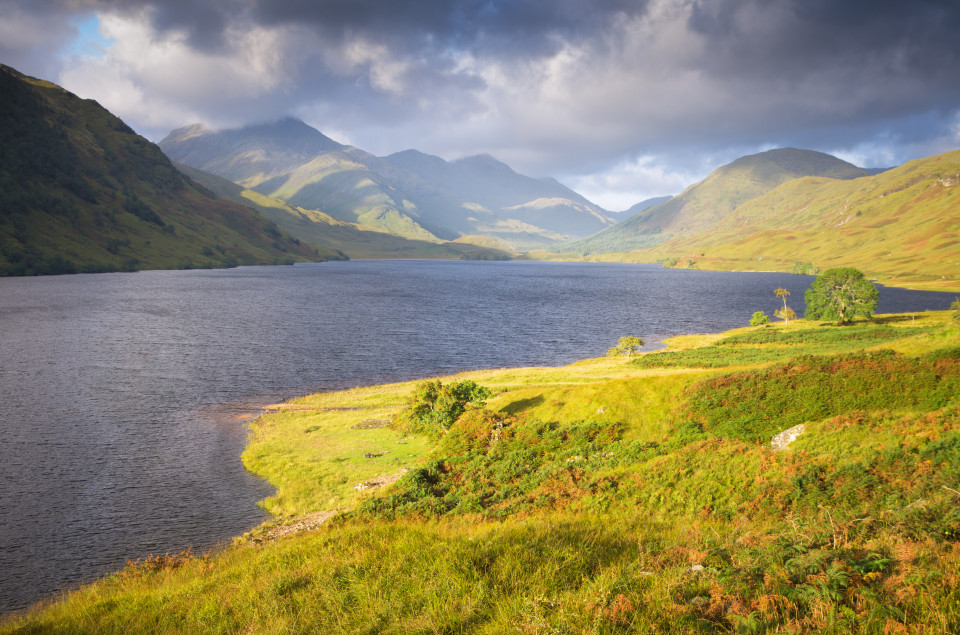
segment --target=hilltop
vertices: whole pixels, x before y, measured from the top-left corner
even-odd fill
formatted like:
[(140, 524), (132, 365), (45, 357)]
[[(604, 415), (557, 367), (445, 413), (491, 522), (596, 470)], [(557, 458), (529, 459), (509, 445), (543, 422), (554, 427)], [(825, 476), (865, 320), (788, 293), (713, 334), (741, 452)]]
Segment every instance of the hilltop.
[(471, 235), (486, 235), (519, 250), (587, 236), (615, 223), (603, 210), (553, 179), (536, 179), (521, 175), (493, 157), (482, 155), (449, 161), (411, 149), (380, 158), (358, 148), (338, 144), (299, 120), (285, 119), (278, 122), (213, 132), (195, 125), (173, 131), (159, 145), (175, 161), (221, 176), (262, 194), (283, 200), (302, 209), (321, 211), (339, 220), (389, 232), (410, 239), (440, 243)]
[[(649, 208), (592, 237), (551, 248), (561, 257), (640, 262), (660, 262), (670, 266), (725, 270), (751, 270), (811, 273), (837, 266), (854, 266), (884, 284), (936, 290), (960, 290), (960, 206), (955, 201), (960, 183), (960, 151), (914, 160), (896, 168), (866, 171), (821, 153), (793, 150), (776, 150), (735, 160), (667, 202)], [(552, 258), (559, 256), (542, 252), (538, 256)]]
[(703, 180), (687, 188), (680, 194), (658, 205), (643, 208), (632, 216), (612, 227), (586, 239), (549, 249), (557, 253), (581, 255), (592, 255), (624, 251), (657, 245), (677, 235), (687, 235), (709, 230), (741, 205), (793, 179), (809, 176), (819, 176), (837, 179), (852, 179), (869, 175), (867, 171), (827, 154), (806, 150), (782, 148), (742, 157), (715, 170)]
[(960, 150), (916, 160), (876, 175), (849, 181), (808, 177), (788, 182), (742, 205), (706, 232), (677, 236), (643, 256), (655, 259), (676, 258), (685, 265), (717, 269), (765, 269), (788, 270), (808, 263), (816, 269), (854, 265), (885, 284), (945, 290), (960, 289)]
[(315, 261), (343, 257), (332, 251), (302, 243), (247, 208), (219, 199), (175, 169), (164, 153), (94, 101), (82, 99), (51, 83), (28, 77), (8, 67), (0, 67), (0, 274), (18, 275), (170, 268), (214, 267)]
[(470, 380), (492, 391), (484, 406), (469, 409), (439, 438), (400, 433), (390, 422), (429, 392), (417, 381), (311, 395), (277, 406), (254, 423), (243, 463), (278, 488), (263, 504), (276, 518), (216, 556), (169, 555), (153, 557), (2, 624), (1, 632), (139, 631), (502, 632), (951, 632), (960, 624), (960, 341), (960, 323), (950, 311), (907, 316), (889, 315), (843, 327), (803, 321), (671, 339), (667, 349), (633, 357), (586, 360), (567, 367), (477, 371), (439, 379), (446, 385)]

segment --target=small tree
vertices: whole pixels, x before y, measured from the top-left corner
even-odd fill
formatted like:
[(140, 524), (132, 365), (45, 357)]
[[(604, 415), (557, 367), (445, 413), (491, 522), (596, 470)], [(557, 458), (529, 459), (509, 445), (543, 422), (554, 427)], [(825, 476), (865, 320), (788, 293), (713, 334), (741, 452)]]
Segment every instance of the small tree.
[(843, 324), (858, 316), (870, 319), (878, 303), (878, 291), (872, 283), (864, 278), (864, 274), (855, 268), (843, 267), (830, 269), (819, 275), (805, 295), (806, 306), (805, 317), (809, 319), (824, 320), (836, 320), (838, 324)]
[(750, 321), (750, 326), (756, 326), (768, 324), (770, 320), (769, 316), (765, 312), (761, 311), (756, 311), (753, 315)]
[(957, 298), (951, 303), (950, 308), (953, 312), (952, 317), (954, 321), (960, 322), (960, 298)]
[(619, 339), (617, 345), (608, 349), (606, 355), (610, 357), (621, 355), (625, 355), (629, 358), (633, 354), (639, 352), (644, 345), (644, 340), (635, 336), (624, 336)]
[(489, 389), (469, 380), (465, 380), (444, 385), (439, 380), (420, 382), (409, 400), (406, 408), (394, 416), (393, 427), (404, 434), (426, 434), (433, 438), (438, 438), (447, 432), (460, 416), (464, 413), (468, 406), (481, 407), (485, 405), (485, 400), (493, 394)]
[(796, 315), (792, 308), (787, 306), (787, 297), (791, 295), (790, 291), (784, 288), (777, 288), (774, 292), (776, 296), (782, 299), (783, 303), (783, 309), (777, 309), (773, 316), (784, 320), (785, 323), (788, 323), (790, 319), (794, 319)]

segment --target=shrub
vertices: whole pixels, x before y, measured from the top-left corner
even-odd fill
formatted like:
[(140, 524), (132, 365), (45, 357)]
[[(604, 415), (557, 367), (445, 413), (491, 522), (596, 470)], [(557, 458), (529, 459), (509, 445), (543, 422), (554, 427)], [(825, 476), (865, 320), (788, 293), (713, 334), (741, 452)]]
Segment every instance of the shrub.
[(440, 380), (419, 382), (406, 408), (394, 416), (393, 427), (404, 434), (425, 434), (435, 439), (444, 435), (469, 406), (482, 407), (491, 394), (490, 390), (470, 380), (464, 380), (443, 385)]
[(750, 322), (750, 326), (756, 326), (768, 324), (770, 320), (769, 316), (765, 312), (761, 311), (756, 311), (752, 316)]

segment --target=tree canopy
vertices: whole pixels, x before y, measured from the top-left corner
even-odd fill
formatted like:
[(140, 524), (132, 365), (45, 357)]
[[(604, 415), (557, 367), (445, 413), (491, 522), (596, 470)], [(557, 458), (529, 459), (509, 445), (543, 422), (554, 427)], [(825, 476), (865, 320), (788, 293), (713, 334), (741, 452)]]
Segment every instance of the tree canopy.
[(640, 351), (644, 345), (644, 341), (640, 338), (635, 336), (624, 336), (619, 339), (617, 345), (608, 349), (606, 355), (611, 357), (619, 355), (625, 355), (629, 357)]
[(808, 319), (825, 320), (836, 320), (838, 324), (846, 323), (858, 316), (868, 318), (872, 317), (878, 302), (878, 292), (875, 286), (865, 278), (863, 273), (855, 268), (842, 267), (830, 269), (819, 275), (805, 295), (806, 309), (804, 317)]

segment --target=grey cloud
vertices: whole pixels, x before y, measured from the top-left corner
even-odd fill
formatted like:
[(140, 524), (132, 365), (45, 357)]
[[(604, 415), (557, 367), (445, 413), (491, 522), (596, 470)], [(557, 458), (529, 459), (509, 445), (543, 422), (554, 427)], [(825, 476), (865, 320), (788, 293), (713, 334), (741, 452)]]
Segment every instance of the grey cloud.
[[(147, 18), (157, 34), (186, 33), (188, 46), (205, 54), (231, 56), (238, 45), (237, 35), (257, 25), (275, 29), (284, 38), (277, 67), (284, 77), (279, 89), (239, 101), (213, 94), (187, 96), (185, 109), (227, 126), (306, 112), (310, 124), (347, 131), (356, 144), (379, 153), (415, 147), (449, 157), (487, 151), (532, 174), (587, 174), (638, 156), (660, 156), (679, 171), (686, 160), (690, 172), (732, 152), (777, 144), (831, 150), (883, 143), (899, 149), (903, 159), (918, 148), (941, 147), (955, 138), (960, 99), (960, 6), (953, 0), (337, 0), (18, 0), (21, 13), (46, 17), (68, 31), (68, 14), (94, 9)], [(41, 58), (43, 47), (3, 50), (4, 59)], [(132, 74), (143, 88), (152, 85)]]

